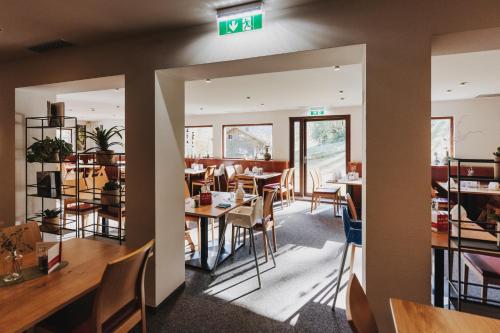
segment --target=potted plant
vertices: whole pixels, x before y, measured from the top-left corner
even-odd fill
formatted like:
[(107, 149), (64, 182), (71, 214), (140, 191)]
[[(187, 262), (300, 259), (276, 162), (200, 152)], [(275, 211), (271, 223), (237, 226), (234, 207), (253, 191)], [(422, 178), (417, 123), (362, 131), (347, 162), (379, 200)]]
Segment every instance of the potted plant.
[(85, 151), (88, 152), (94, 150), (96, 151), (96, 158), (97, 164), (104, 165), (111, 165), (116, 164), (116, 156), (114, 151), (109, 148), (116, 145), (123, 146), (121, 142), (116, 141), (112, 142), (111, 141), (115, 136), (121, 139), (123, 138), (121, 132), (124, 131), (124, 128), (118, 126), (114, 126), (108, 129), (105, 129), (101, 126), (96, 128), (90, 132), (86, 132), (88, 138), (93, 141), (96, 145), (96, 147), (91, 148)]
[(494, 157), (495, 155), (494, 172), (494, 179), (496, 180), (500, 180), (500, 147), (498, 147), (496, 152), (493, 153)]
[(101, 204), (105, 205), (118, 206), (120, 205), (120, 193), (121, 187), (119, 183), (114, 180), (109, 180), (104, 186), (101, 192)]
[(60, 227), (59, 220), (59, 216), (62, 211), (60, 210), (62, 209), (46, 209), (37, 215), (42, 217), (42, 225), (44, 229), (50, 232), (59, 232)]
[(7, 233), (0, 230), (0, 254), (9, 253), (6, 257), (1, 259), (7, 264), (4, 270), (5, 275), (3, 278), (4, 283), (9, 283), (17, 280), (22, 277), (22, 261), (23, 257), (21, 252), (33, 250), (31, 246), (23, 242), (23, 237), (24, 231), (28, 229), (27, 227), (16, 228), (12, 233)]
[(57, 138), (53, 139), (47, 136), (45, 139), (32, 138), (36, 141), (28, 147), (26, 157), (27, 161), (31, 163), (36, 162), (44, 163), (49, 162), (57, 162), (64, 161), (72, 152), (72, 145), (68, 143), (61, 139)]

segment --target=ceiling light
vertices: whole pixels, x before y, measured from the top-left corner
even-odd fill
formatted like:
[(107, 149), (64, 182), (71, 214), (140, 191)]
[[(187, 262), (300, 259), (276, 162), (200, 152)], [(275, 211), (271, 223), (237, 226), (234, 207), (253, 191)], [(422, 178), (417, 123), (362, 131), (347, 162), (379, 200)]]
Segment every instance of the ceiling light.
[(95, 108), (93, 108), (89, 109), (93, 112), (95, 111)]
[(119, 109), (120, 107), (120, 105), (117, 105), (116, 108)]
[(453, 92), (451, 91), (453, 90), (449, 89), (445, 91), (448, 93)]
[(210, 83), (212, 81), (210, 80), (212, 79), (209, 78), (205, 79), (206, 84), (207, 83)]
[(343, 94), (345, 92), (343, 90), (339, 90), (339, 94)]
[(467, 85), (469, 82), (465, 81), (463, 82), (461, 82), (460, 85), (463, 86)]
[(200, 107), (200, 111), (203, 111), (203, 107)]
[(119, 92), (120, 88), (115, 88), (115, 91)]
[(249, 100), (252, 98), (249, 96), (247, 96), (246, 99)]
[(336, 65), (332, 68), (334, 68), (334, 71), (338, 71), (342, 68), (340, 66)]
[(260, 106), (264, 106), (264, 103), (261, 103)]
[(346, 98), (342, 97), (341, 96), (340, 100), (344, 100)]

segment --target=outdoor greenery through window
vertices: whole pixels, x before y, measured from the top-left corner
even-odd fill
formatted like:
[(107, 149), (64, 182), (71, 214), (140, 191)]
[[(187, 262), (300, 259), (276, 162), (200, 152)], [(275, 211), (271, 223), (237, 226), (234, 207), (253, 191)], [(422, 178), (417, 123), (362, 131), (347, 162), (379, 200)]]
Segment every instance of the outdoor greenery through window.
[(453, 131), (453, 121), (452, 117), (448, 117), (444, 118), (431, 118), (431, 160), (433, 165), (437, 165), (446, 164), (447, 158), (453, 156), (453, 139), (452, 135)]
[(185, 127), (185, 156), (194, 158), (205, 157), (213, 157), (213, 130), (212, 126), (206, 126), (202, 127)]
[(265, 124), (263, 125), (232, 125), (223, 127), (224, 143), (224, 158), (246, 159), (263, 159), (266, 151), (266, 147), (268, 147), (268, 152), (272, 154), (272, 124)]

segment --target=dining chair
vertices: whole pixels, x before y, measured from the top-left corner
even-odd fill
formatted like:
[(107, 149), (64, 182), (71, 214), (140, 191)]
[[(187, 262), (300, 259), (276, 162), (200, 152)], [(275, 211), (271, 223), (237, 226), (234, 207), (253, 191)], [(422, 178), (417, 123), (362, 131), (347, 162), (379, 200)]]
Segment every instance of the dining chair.
[(287, 196), (287, 200), (290, 201), (290, 196), (292, 199), (294, 203), (295, 201), (295, 187), (294, 189), (295, 181), (295, 168), (293, 167), (291, 168), (290, 168), (288, 173), (287, 174), (286, 182)]
[(241, 184), (245, 192), (255, 195), (259, 194), (258, 193), (258, 186), (255, 177), (251, 175), (237, 174), (236, 173), (235, 180), (236, 188)]
[(281, 204), (281, 208), (284, 209), (284, 195), (287, 202), (287, 207), (289, 204), (288, 198), (287, 177), (290, 169), (284, 169), (281, 175), (279, 183), (266, 184), (264, 187), (264, 191), (271, 191), (271, 192), (275, 190), (279, 193), (280, 197)]
[(356, 208), (352, 199), (349, 193), (346, 193), (346, 196), (345, 196), (349, 210), (349, 211), (351, 215), (354, 220), (358, 220), (358, 217)]
[(341, 281), (344, 269), (346, 257), (350, 246), (351, 248), (351, 254), (349, 272), (349, 277), (353, 276), (352, 275), (355, 253), (355, 246), (362, 246), (362, 228), (361, 221), (352, 220), (349, 215), (347, 207), (343, 206), (342, 209), (342, 218), (344, 226), (345, 242), (342, 257), (339, 268), (338, 273), (336, 289), (335, 293), (332, 307), (332, 311), (335, 311), (335, 307), (338, 294), (341, 285)]
[(269, 249), (269, 251), (273, 252), (277, 252), (277, 247), (275, 226), (274, 211), (273, 204), (278, 191), (278, 187), (273, 190), (264, 191), (263, 214), (262, 218), (258, 219), (258, 220), (254, 227), (254, 231), (261, 231), (263, 236), (263, 243), (265, 256), (267, 261), (268, 257), (268, 248), (267, 244), (270, 243), (268, 237), (268, 230), (271, 230), (272, 239), (272, 243), (273, 247)]
[[(63, 228), (66, 228), (68, 221), (68, 216), (74, 216), (77, 218), (81, 216), (82, 233), (82, 237), (85, 238), (85, 229), (87, 226), (89, 216), (96, 213), (100, 206), (84, 201), (85, 200), (92, 200), (92, 194), (86, 191), (90, 189), (87, 183), (89, 181), (83, 177), (83, 173), (79, 172), (78, 181), (74, 178), (68, 177), (63, 181), (63, 194), (70, 197), (65, 198), (63, 201)], [(78, 188), (80, 201), (77, 200), (76, 195), (77, 191), (76, 184), (78, 184)], [(79, 221), (75, 222), (80, 225)], [(70, 176), (71, 174), (66, 175)]]
[(489, 285), (500, 285), (500, 258), (486, 255), (467, 253), (463, 253), (464, 263), (464, 298), (468, 297), (469, 277), (469, 272), (471, 269), (479, 275), (482, 281), (482, 286), (481, 303), (487, 303), (488, 295), (488, 289)]
[[(252, 204), (251, 206), (241, 206), (234, 209), (227, 214), (226, 223), (222, 232), (222, 236), (220, 240), (214, 266), (211, 273), (213, 275), (215, 274), (221, 251), (225, 241), (225, 233), (227, 225), (230, 224), (234, 227), (237, 227), (249, 230), (251, 250), (253, 249), (255, 264), (259, 286), (259, 290), (261, 287), (261, 282), (259, 266), (255, 245), (254, 228), (258, 221), (258, 220), (263, 218), (263, 201), (262, 197), (258, 197)], [(270, 250), (273, 261), (273, 267), (276, 267), (275, 257), (273, 251)], [(271, 249), (271, 245), (269, 241), (269, 237), (265, 237), (267, 240), (269, 248)]]
[(215, 188), (214, 175), (214, 173), (216, 168), (215, 164), (211, 166), (207, 166), (203, 179), (200, 179), (192, 181), (191, 186), (191, 192), (194, 196), (194, 187), (197, 186), (201, 187), (202, 186), (208, 186), (210, 189), (211, 187)]
[[(221, 191), (221, 185), (220, 178), (223, 177), (225, 178), (225, 168), (224, 164), (220, 164), (218, 168), (214, 171), (214, 179), (218, 180), (217, 181), (217, 191)], [(214, 188), (215, 190), (215, 186), (214, 184)]]
[(340, 187), (321, 187), (319, 181), (317, 173), (314, 169), (310, 170), (310, 174), (313, 184), (313, 188), (311, 202), (311, 212), (318, 207), (321, 200), (321, 198), (331, 199), (333, 202), (334, 211), (338, 211), (339, 204), (339, 197)]
[(240, 164), (235, 164), (234, 166), (236, 174), (243, 174), (244, 171), (242, 165)]
[(153, 254), (154, 239), (129, 254), (108, 263), (101, 278), (100, 284), (95, 292), (86, 295), (57, 312), (36, 326), (36, 330), (42, 329), (46, 332), (128, 332), (140, 323), (140, 332), (146, 333), (147, 329), (145, 305), (144, 284), (145, 273), (148, 260)]
[(378, 327), (373, 313), (369, 304), (368, 299), (355, 273), (350, 279), (347, 290), (347, 297), (346, 316), (350, 327), (353, 333), (378, 333)]
[(235, 180), (236, 171), (234, 166), (232, 165), (230, 165), (225, 167), (226, 187), (226, 189), (229, 193), (231, 190), (235, 190), (236, 185)]
[[(42, 240), (40, 229), (37, 222), (32, 221), (30, 222), (24, 223), (17, 225), (0, 228), (0, 231), (4, 233), (6, 236), (10, 237), (13, 233), (18, 232), (22, 230), (21, 243), (19, 250), (22, 253), (28, 253), (36, 250), (36, 242), (41, 242)], [(0, 253), (2, 252), (0, 248)]]

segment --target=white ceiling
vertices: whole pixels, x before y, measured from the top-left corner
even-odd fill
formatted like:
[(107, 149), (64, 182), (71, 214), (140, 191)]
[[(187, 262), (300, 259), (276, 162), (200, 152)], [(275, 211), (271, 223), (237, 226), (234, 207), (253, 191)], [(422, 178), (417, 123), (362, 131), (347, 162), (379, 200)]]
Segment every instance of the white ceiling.
[[(202, 114), (283, 110), (287, 110), (317, 106), (332, 107), (360, 105), (362, 100), (361, 88), (362, 82), (361, 64), (342, 66), (337, 72), (331, 67), (242, 76), (213, 79), (208, 83), (204, 80), (186, 82), (186, 114)], [(342, 95), (339, 91), (343, 91)]]
[(57, 101), (65, 102), (65, 111), (67, 116), (74, 116), (83, 121), (94, 121), (114, 119), (121, 120), (125, 119), (125, 99), (124, 88), (114, 88), (116, 89), (111, 89), (73, 93), (57, 94)]
[[(361, 65), (357, 64), (342, 65), (340, 71), (334, 71), (332, 66), (319, 68), (211, 79), (210, 83), (200, 80), (186, 82), (186, 114), (207, 114), (237, 112), (255, 112), (304, 108), (315, 106), (334, 107), (362, 105), (362, 78)], [(432, 57), (432, 101), (471, 99), (479, 95), (500, 93), (500, 50), (438, 56)], [(110, 119), (124, 119), (124, 77), (110, 77), (103, 81), (99, 79), (88, 80), (67, 84), (50, 85), (28, 88), (57, 91), (57, 99), (66, 103), (66, 111), (68, 115), (75, 115), (80, 119), (90, 121)], [(120, 89), (108, 89), (116, 86)], [(459, 84), (467, 81), (466, 85)], [(345, 91), (340, 95), (339, 90)]]

